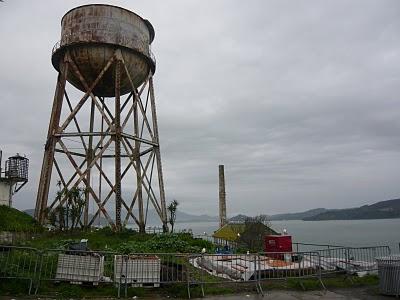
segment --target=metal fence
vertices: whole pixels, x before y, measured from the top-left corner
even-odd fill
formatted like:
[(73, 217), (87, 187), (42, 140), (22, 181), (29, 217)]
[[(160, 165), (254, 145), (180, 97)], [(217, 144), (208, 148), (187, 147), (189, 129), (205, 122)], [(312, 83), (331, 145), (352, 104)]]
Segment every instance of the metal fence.
[(391, 254), (391, 250), (389, 246), (356, 247), (347, 247), (335, 245), (303, 243), (293, 243), (295, 249), (311, 249), (313, 251), (318, 253), (319, 266), (321, 267), (321, 276), (337, 273), (341, 273), (349, 275), (363, 275), (367, 273), (377, 273), (378, 267), (376, 261), (376, 257), (386, 256)]
[(147, 253), (123, 254), (114, 252), (96, 251), (62, 250), (53, 249), (41, 251), (32, 248), (8, 246), (0, 246), (0, 278), (9, 278), (25, 280), (29, 281), (29, 293), (40, 291), (41, 284), (45, 282), (53, 282), (84, 283), (94, 285), (100, 285), (109, 284), (115, 286), (117, 295), (127, 295), (128, 287), (157, 287), (172, 284), (186, 284), (189, 298), (191, 285), (200, 286), (204, 294), (204, 286), (210, 284), (245, 283), (254, 283), (258, 291), (262, 292), (261, 283), (267, 280), (279, 280), (293, 278), (315, 278), (320, 281), (323, 288), (323, 276), (335, 273), (345, 273), (374, 272), (378, 269), (374, 258), (389, 255), (391, 250), (387, 246), (354, 248), (346, 247), (332, 247), (319, 250), (287, 253), (285, 252), (241, 254), (209, 254)]
[(381, 257), (377, 258), (379, 278), (380, 278), (379, 289), (382, 294), (394, 296), (399, 297), (400, 295), (400, 255), (392, 255), (390, 256)]
[(40, 259), (40, 255), (39, 251), (33, 248), (23, 247), (8, 246), (4, 246), (0, 245), (0, 278), (25, 280), (29, 282), (28, 293), (31, 294), (34, 282), (36, 278), (37, 270)]

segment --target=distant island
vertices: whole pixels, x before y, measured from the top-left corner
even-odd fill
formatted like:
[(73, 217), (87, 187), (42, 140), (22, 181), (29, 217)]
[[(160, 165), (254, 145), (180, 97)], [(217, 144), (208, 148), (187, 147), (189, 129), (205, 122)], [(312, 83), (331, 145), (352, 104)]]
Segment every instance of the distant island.
[(331, 220), (345, 220), (368, 219), (379, 219), (400, 218), (400, 199), (394, 199), (392, 200), (383, 201), (370, 205), (365, 205), (360, 207), (354, 208), (344, 209), (328, 210), (324, 212), (311, 216), (303, 218), (303, 220), (308, 221)]
[[(310, 221), (333, 220), (346, 220), (369, 219), (381, 219), (400, 218), (400, 199), (393, 199), (375, 203), (375, 204), (346, 209), (334, 209), (318, 208), (296, 213), (292, 213), (269, 215), (268, 219), (272, 221), (285, 220), (299, 220)], [(245, 220), (247, 216), (240, 214), (231, 218), (230, 221), (237, 222), (241, 222)]]
[[(400, 199), (394, 199), (383, 201), (370, 205), (365, 205), (360, 207), (345, 209), (335, 209), (317, 208), (301, 212), (270, 215), (267, 215), (267, 218), (272, 221), (287, 220), (300, 220), (309, 221), (332, 220), (346, 220), (369, 219), (379, 219), (400, 218)], [(218, 222), (218, 216), (200, 215), (191, 214), (178, 210), (176, 223), (207, 222)], [(154, 210), (148, 210), (148, 223), (150, 224), (158, 222), (158, 216)], [(240, 214), (228, 219), (232, 222), (244, 222), (248, 216)], [(99, 224), (103, 225), (107, 224), (106, 220), (100, 217)], [(32, 216), (34, 212), (32, 208), (24, 211)]]

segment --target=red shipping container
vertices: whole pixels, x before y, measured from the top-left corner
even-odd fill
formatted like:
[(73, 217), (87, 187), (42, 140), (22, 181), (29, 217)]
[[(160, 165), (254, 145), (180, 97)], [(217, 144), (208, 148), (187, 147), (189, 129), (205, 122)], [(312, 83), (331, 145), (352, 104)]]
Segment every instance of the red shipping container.
[[(289, 235), (266, 235), (264, 239), (264, 248), (265, 252), (269, 253), (274, 252), (292, 252), (292, 237)], [(279, 255), (279, 257), (280, 257), (284, 255)]]

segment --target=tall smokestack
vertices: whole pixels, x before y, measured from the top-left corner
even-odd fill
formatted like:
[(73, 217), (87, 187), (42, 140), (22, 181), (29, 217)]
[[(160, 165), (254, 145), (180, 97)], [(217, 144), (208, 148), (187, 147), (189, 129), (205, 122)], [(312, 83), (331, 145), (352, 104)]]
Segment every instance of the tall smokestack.
[(227, 222), (226, 211), (226, 201), (225, 184), (224, 169), (224, 165), (219, 165), (219, 212), (220, 224), (220, 228), (224, 226)]

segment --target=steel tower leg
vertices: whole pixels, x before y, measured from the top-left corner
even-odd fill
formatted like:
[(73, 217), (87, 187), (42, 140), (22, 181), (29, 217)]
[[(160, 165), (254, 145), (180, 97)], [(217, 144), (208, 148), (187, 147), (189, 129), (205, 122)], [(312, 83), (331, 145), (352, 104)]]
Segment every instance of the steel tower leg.
[(54, 97), (52, 110), (49, 124), (47, 137), (40, 178), (35, 209), (35, 218), (41, 223), (43, 223), (46, 216), (48, 196), (54, 160), (54, 151), (57, 138), (54, 135), (58, 130), (63, 101), (65, 87), (68, 70), (68, 65), (67, 63), (68, 53), (60, 64), (60, 71), (58, 75), (57, 83)]
[[(135, 143), (134, 155), (136, 159), (135, 163), (136, 165), (136, 171), (137, 193), (138, 208), (139, 218), (139, 232), (145, 233), (145, 219), (143, 206), (142, 183), (142, 173), (141, 166), (140, 149), (140, 145), (141, 145), (140, 141), (136, 140)], [(134, 132), (135, 136), (140, 136), (139, 124), (138, 103), (139, 100), (135, 95), (134, 100), (133, 110), (134, 120)]]
[(162, 168), (159, 141), (158, 125), (157, 116), (155, 102), (154, 88), (152, 75), (149, 79), (150, 99), (151, 103), (152, 115), (154, 135), (154, 138), (157, 145), (154, 149), (157, 163), (157, 168), (159, 184), (160, 194), (161, 214), (161, 219), (163, 226), (163, 231), (168, 232), (167, 214), (166, 209), (166, 203), (164, 185), (163, 175)]
[[(89, 136), (88, 148), (86, 150), (86, 156), (88, 172), (87, 171), (86, 181), (89, 187), (90, 185), (91, 187), (91, 167), (90, 167), (94, 156), (93, 149), (93, 136)], [(89, 212), (90, 200), (90, 193), (89, 189), (85, 189), (85, 197), (84, 218), (84, 227), (86, 228), (88, 225)], [(92, 98), (91, 104), (91, 108), (89, 126), (89, 133), (93, 133), (94, 127), (94, 126), (95, 104)]]
[(116, 230), (119, 231), (121, 230), (121, 177), (121, 127), (120, 110), (121, 106), (120, 99), (120, 80), (121, 72), (120, 68), (121, 63), (120, 60), (117, 60), (115, 68), (115, 115), (114, 119), (115, 133), (114, 140), (115, 138), (115, 195), (116, 223)]

